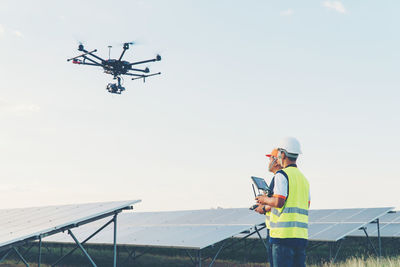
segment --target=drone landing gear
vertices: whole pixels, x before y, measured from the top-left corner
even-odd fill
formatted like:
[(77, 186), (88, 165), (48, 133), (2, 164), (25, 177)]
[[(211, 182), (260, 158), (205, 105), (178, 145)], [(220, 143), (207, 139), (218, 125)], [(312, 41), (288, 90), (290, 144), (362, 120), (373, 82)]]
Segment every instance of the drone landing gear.
[(106, 88), (109, 93), (117, 94), (121, 94), (125, 89), (125, 87), (121, 86), (121, 79), (120, 77), (116, 77), (116, 78), (118, 81), (118, 83), (109, 83)]

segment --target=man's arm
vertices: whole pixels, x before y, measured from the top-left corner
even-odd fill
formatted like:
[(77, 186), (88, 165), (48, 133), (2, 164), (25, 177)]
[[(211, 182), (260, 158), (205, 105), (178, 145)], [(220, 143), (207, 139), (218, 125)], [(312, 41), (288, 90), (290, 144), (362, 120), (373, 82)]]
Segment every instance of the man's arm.
[(263, 195), (264, 196), (260, 196), (256, 197), (257, 204), (258, 203), (262, 205), (267, 205), (271, 208), (272, 207), (281, 208), (284, 206), (285, 202), (286, 199), (280, 197), (276, 197), (274, 196), (270, 197)]
[(267, 195), (264, 195), (256, 197), (256, 199), (257, 203), (270, 206), (271, 207), (277, 208), (281, 208), (284, 206), (288, 192), (288, 181), (286, 177), (281, 172), (277, 172), (274, 177), (274, 191), (272, 197), (268, 197)]

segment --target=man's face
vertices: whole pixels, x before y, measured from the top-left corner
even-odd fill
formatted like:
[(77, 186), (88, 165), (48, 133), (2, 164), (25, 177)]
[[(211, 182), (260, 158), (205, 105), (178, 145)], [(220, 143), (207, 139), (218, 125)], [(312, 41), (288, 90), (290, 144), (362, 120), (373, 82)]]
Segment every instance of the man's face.
[(281, 167), (278, 162), (278, 159), (276, 157), (272, 156), (269, 157), (269, 162), (268, 169), (269, 171), (275, 173), (279, 170), (281, 169)]
[(278, 163), (282, 166), (284, 166), (284, 162), (283, 164), (285, 157), (286, 159), (286, 154), (281, 150), (279, 150), (278, 155)]

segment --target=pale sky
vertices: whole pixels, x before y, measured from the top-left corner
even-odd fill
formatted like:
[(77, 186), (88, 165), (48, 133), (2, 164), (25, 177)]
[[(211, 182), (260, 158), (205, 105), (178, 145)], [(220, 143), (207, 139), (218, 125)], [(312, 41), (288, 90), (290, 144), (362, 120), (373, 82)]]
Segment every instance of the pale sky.
[[(254, 175), (271, 179), (265, 155), (285, 136), (295, 136), (302, 143), (303, 153), (298, 166), (311, 183), (311, 209), (331, 208), (400, 206), (398, 194), (400, 186), (397, 164), (400, 159), (400, 108), (399, 103), (400, 22), (398, 1), (255, 1), (179, 1), (175, 0), (111, 1), (24, 1), (0, 0), (0, 208), (136, 199), (143, 200), (135, 209), (142, 211), (245, 207), (254, 204), (250, 176)], [(121, 95), (110, 95), (104, 88), (113, 78), (96, 67), (73, 65), (65, 59), (79, 54), (77, 47), (81, 40), (87, 49), (98, 49), (98, 55), (108, 58), (108, 45), (112, 45), (111, 57), (119, 57), (123, 42), (137, 42), (123, 57), (129, 61), (148, 59), (160, 53), (164, 60), (148, 65), (151, 70), (163, 74), (143, 82), (125, 79), (126, 91)]]

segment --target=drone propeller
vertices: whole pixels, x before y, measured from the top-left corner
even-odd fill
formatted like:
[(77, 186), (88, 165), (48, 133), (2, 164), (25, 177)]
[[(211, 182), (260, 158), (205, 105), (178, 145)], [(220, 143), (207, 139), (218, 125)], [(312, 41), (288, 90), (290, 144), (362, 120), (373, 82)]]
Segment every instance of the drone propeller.
[(110, 45), (108, 46), (109, 52), (109, 60), (111, 55), (111, 50), (112, 46)]
[(84, 47), (84, 42), (83, 42), (79, 40), (77, 40), (78, 45), (78, 49), (79, 51), (83, 51)]
[(140, 44), (140, 42), (134, 41), (129, 41), (125, 42), (113, 42), (109, 45), (113, 45), (115, 47), (122, 47), (126, 44), (131, 45), (136, 45)]
[(137, 45), (137, 42), (136, 41), (132, 41), (130, 42), (126, 42), (122, 44), (121, 44), (124, 48), (125, 49), (129, 49), (129, 46), (132, 45)]
[(78, 45), (83, 45), (87, 42), (81, 38), (75, 36), (74, 38), (77, 45), (80, 46)]
[(157, 53), (155, 59), (157, 61), (161, 61), (162, 60), (162, 56), (160, 55), (164, 55), (164, 51), (157, 51)]

